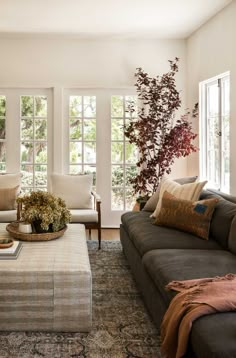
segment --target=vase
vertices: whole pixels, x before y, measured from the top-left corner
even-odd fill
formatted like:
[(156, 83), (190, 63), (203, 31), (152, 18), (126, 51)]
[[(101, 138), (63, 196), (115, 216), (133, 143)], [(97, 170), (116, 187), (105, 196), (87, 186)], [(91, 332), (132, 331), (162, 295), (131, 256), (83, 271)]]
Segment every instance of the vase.
[(36, 233), (43, 233), (52, 232), (52, 224), (49, 225), (49, 229), (47, 230), (42, 229), (41, 225), (42, 221), (40, 220), (36, 220), (32, 222), (32, 224)]
[(148, 198), (144, 198), (142, 199), (136, 200), (136, 201), (133, 207), (132, 211), (141, 211), (144, 207), (148, 200)]

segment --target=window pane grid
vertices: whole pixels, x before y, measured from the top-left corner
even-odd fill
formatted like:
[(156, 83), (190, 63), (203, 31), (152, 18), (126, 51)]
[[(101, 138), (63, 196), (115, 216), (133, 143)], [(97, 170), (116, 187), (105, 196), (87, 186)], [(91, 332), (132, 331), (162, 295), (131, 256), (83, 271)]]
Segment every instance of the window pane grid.
[[(205, 111), (204, 115), (206, 125), (203, 124), (205, 139), (205, 150), (206, 170), (205, 174), (210, 186), (229, 193), (230, 179), (230, 131), (229, 127), (230, 121), (229, 113), (230, 109), (229, 94), (229, 75), (223, 76), (215, 80), (204, 84), (203, 90), (205, 91)], [(204, 161), (201, 166), (204, 167)]]
[[(73, 95), (69, 97), (69, 142), (70, 150), (69, 169), (69, 173), (74, 174), (81, 174), (92, 173), (94, 177), (94, 184), (95, 186), (96, 174), (96, 96), (75, 96)], [(93, 170), (90, 168), (93, 167)]]
[(128, 103), (131, 101), (136, 102), (136, 96), (114, 96), (111, 97), (111, 175), (111, 180), (112, 192), (111, 201), (112, 210), (126, 210), (131, 209), (134, 201), (132, 188), (129, 181), (130, 175), (130, 168), (132, 167), (136, 169), (135, 165), (137, 157), (134, 153), (134, 149), (127, 140), (124, 135), (124, 125), (127, 124), (130, 119), (130, 115), (126, 111), (128, 107)]
[(21, 160), (22, 182), (22, 191), (27, 192), (34, 190), (47, 190), (47, 114), (47, 96), (34, 96), (28, 95), (26, 96), (21, 96)]

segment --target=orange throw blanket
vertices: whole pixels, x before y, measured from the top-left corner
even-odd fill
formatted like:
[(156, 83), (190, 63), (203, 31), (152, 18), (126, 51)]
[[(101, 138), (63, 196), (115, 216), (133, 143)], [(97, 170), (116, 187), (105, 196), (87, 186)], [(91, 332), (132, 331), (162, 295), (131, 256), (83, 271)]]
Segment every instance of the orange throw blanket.
[(167, 289), (171, 289), (179, 292), (173, 299), (163, 319), (161, 327), (161, 342), (162, 340), (161, 351), (165, 358), (178, 358), (183, 357), (186, 352), (188, 343), (188, 338), (191, 330), (192, 324), (195, 320), (201, 316), (218, 312), (235, 311), (236, 309), (236, 275), (232, 274), (227, 274), (226, 276), (191, 280), (181, 281), (171, 281), (166, 287)]

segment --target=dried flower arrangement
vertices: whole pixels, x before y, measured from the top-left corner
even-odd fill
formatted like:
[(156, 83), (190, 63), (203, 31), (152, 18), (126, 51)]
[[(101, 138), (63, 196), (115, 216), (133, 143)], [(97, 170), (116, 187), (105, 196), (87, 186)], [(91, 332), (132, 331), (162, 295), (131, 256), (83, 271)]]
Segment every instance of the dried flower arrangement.
[(47, 192), (39, 191), (34, 191), (29, 194), (24, 195), (17, 198), (17, 203), (22, 207), (21, 212), (21, 220), (28, 222), (35, 226), (37, 222), (40, 223), (40, 227), (42, 231), (50, 231), (54, 232), (59, 230), (65, 227), (66, 223), (69, 223), (71, 216), (70, 212), (67, 208), (64, 200), (61, 199), (61, 198)]
[(134, 143), (137, 147), (139, 152), (139, 158), (136, 164), (139, 169), (138, 175), (130, 179), (135, 194), (139, 194), (141, 199), (149, 196), (156, 191), (162, 177), (171, 172), (171, 167), (176, 158), (185, 157), (199, 149), (192, 143), (197, 135), (192, 130), (192, 125), (188, 117), (196, 118), (198, 114), (198, 104), (195, 104), (192, 114), (188, 111), (178, 119), (176, 121), (176, 112), (181, 106), (180, 92), (176, 88), (175, 76), (178, 71), (178, 63), (179, 59), (177, 58), (173, 61), (169, 61), (170, 65), (170, 71), (160, 76), (154, 77), (149, 77), (142, 68), (138, 68), (134, 76), (138, 78), (135, 85), (137, 90), (139, 103), (138, 108), (138, 119), (133, 118), (132, 113), (135, 112), (135, 105), (131, 102), (128, 109), (131, 115), (131, 119), (128, 125), (125, 126), (124, 132), (130, 143)]

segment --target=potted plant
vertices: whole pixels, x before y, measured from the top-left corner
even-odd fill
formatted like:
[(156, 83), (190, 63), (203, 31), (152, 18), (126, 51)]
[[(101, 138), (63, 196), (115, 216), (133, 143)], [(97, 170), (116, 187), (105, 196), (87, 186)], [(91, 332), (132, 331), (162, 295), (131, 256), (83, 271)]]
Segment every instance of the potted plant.
[(65, 227), (66, 223), (70, 222), (71, 216), (70, 212), (67, 208), (64, 200), (61, 199), (61, 198), (47, 192), (39, 191), (30, 192), (32, 193), (17, 198), (18, 207), (20, 207), (20, 218), (24, 221), (32, 224), (36, 232), (54, 232), (59, 230)]
[(188, 117), (195, 118), (198, 114), (198, 104), (195, 104), (192, 114), (188, 111), (179, 118), (176, 118), (176, 112), (181, 106), (180, 92), (177, 90), (175, 76), (178, 71), (178, 63), (179, 59), (177, 58), (173, 61), (169, 61), (170, 65), (170, 71), (161, 76), (151, 77), (141, 68), (137, 68), (135, 75), (137, 79), (135, 86), (138, 94), (138, 119), (132, 115), (136, 110), (134, 103), (130, 102), (128, 109), (131, 118), (129, 124), (124, 127), (124, 134), (128, 138), (130, 143), (134, 143), (138, 147), (139, 157), (136, 164), (139, 169), (138, 174), (130, 179), (131, 184), (133, 185), (134, 193), (139, 195), (139, 202), (149, 197), (156, 191), (163, 176), (171, 172), (171, 168), (176, 158), (185, 157), (199, 149), (192, 143), (197, 135), (192, 130), (192, 125)]

